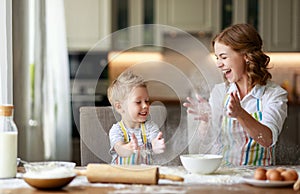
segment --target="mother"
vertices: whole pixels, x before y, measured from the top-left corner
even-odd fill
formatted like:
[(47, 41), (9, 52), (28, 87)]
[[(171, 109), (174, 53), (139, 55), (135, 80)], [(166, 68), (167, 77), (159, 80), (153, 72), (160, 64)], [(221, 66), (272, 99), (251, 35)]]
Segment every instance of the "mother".
[[(228, 164), (237, 165), (255, 165), (260, 166), (273, 165), (275, 162), (274, 156), (275, 152), (274, 148), (287, 115), (287, 92), (278, 85), (271, 81), (271, 75), (268, 71), (268, 66), (270, 59), (262, 50), (263, 43), (260, 36), (253, 26), (246, 24), (236, 24), (225, 29), (212, 40), (212, 44), (217, 61), (217, 67), (224, 73), (225, 83), (217, 84), (212, 91), (210, 97), (209, 102), (212, 112), (212, 122), (220, 121), (220, 125), (209, 125), (211, 133), (217, 129), (221, 129), (214, 143), (214, 148), (210, 152), (223, 154), (225, 160)], [(195, 115), (195, 119), (208, 120), (201, 112), (199, 104), (208, 103), (198, 95), (196, 101), (189, 97), (183, 105), (188, 108), (187, 112)]]

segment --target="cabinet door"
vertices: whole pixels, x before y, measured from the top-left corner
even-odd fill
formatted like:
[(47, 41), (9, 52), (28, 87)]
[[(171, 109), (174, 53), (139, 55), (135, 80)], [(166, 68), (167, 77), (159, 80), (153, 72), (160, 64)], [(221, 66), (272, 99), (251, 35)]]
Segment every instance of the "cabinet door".
[(300, 21), (299, 23), (300, 14), (299, 10), (300, 4), (300, 0), (265, 0), (260, 2), (261, 11), (260, 14), (260, 28), (261, 34), (264, 40), (265, 46), (265, 50), (270, 51), (300, 51)]
[[(65, 6), (66, 27), (67, 33), (67, 41), (69, 50), (73, 50), (86, 51), (90, 49), (100, 40), (104, 38), (111, 33), (111, 0), (64, 0)], [(110, 41), (108, 40), (97, 46), (101, 50), (107, 50), (110, 46)]]
[(160, 24), (168, 25), (179, 28), (186, 31), (193, 32), (203, 31), (204, 32), (212, 32), (212, 24), (213, 18), (212, 9), (212, 5), (214, 1), (208, 0), (158, 0), (156, 7), (156, 22)]

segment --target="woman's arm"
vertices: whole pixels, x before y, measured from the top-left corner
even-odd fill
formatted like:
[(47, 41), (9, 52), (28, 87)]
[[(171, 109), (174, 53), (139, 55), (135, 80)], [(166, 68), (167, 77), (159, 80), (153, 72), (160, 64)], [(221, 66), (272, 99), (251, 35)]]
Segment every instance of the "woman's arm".
[(269, 128), (258, 121), (254, 118), (245, 110), (241, 107), (239, 98), (236, 91), (232, 93), (231, 92), (227, 112), (228, 116), (235, 118), (236, 118), (241, 125), (253, 139), (261, 145), (265, 147), (270, 147), (273, 143), (272, 132)]

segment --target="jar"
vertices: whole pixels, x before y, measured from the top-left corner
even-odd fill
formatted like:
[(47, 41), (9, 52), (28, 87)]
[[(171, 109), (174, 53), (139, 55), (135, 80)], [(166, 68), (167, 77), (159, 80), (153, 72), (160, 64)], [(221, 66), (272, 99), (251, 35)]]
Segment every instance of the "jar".
[(14, 109), (13, 105), (0, 105), (0, 178), (11, 178), (16, 177), (17, 169), (17, 141), (18, 131), (16, 126), (13, 120), (13, 109)]

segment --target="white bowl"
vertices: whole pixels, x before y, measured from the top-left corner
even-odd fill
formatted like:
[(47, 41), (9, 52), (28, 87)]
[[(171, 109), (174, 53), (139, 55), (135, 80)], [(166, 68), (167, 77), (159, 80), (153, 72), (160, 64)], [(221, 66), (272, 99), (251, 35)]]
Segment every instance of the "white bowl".
[(23, 174), (23, 179), (30, 185), (38, 189), (59, 189), (67, 185), (75, 178), (76, 174), (74, 171), (75, 163), (71, 162), (54, 161), (51, 161), (47, 162), (32, 162), (24, 164), (25, 170), (26, 171), (24, 175)]
[(74, 175), (72, 176), (60, 178), (37, 178), (23, 177), (24, 181), (31, 186), (37, 189), (44, 190), (58, 190), (68, 185), (76, 176), (77, 175)]
[(73, 171), (76, 165), (74, 162), (56, 161), (46, 161), (42, 162), (31, 162), (24, 164), (25, 169), (26, 173), (29, 173), (42, 174), (46, 172), (49, 173), (49, 172), (62, 170), (64, 172)]
[(187, 154), (185, 155), (180, 155), (180, 158), (181, 162), (186, 170), (191, 173), (208, 174), (215, 172), (219, 167), (223, 158), (223, 156), (222, 155), (204, 154)]

